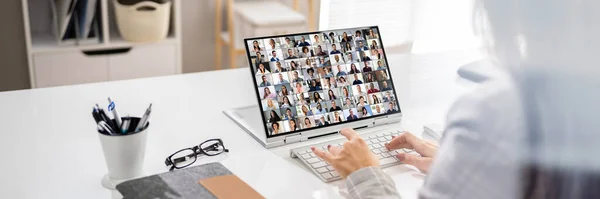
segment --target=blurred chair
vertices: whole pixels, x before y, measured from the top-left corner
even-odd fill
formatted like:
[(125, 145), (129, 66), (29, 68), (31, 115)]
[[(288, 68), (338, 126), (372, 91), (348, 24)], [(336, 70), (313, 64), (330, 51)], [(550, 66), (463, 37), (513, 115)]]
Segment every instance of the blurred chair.
[[(234, 0), (226, 0), (225, 7), (226, 17), (222, 13), (222, 0), (216, 0), (215, 32), (216, 38), (215, 53), (216, 65), (217, 69), (221, 69), (222, 65), (222, 46), (227, 47), (230, 68), (237, 68), (237, 56), (246, 54), (243, 38), (249, 37), (284, 34), (298, 32), (307, 31), (306, 24), (299, 26), (295, 24), (302, 23), (306, 23), (306, 17), (298, 12), (300, 5), (298, 0), (293, 0), (293, 8), (290, 8), (279, 1), (254, 1), (234, 2)], [(308, 27), (313, 30), (315, 29), (314, 11), (313, 0), (308, 0)], [(222, 30), (223, 19), (226, 19), (226, 31)]]

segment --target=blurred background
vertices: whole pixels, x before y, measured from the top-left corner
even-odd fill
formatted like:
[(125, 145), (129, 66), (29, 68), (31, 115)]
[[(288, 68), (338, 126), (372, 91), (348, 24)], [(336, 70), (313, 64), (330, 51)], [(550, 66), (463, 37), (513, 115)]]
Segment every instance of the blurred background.
[[(472, 50), (482, 47), (473, 25), (473, 0), (299, 0), (149, 0), (155, 4), (139, 4), (139, 0), (9, 0), (0, 9), (0, 19), (3, 31), (0, 37), (0, 91), (6, 91), (122, 80), (235, 68), (249, 67), (242, 38), (250, 37), (374, 25), (379, 25), (387, 54), (431, 53)], [(135, 28), (140, 24), (151, 24), (151, 27)]]

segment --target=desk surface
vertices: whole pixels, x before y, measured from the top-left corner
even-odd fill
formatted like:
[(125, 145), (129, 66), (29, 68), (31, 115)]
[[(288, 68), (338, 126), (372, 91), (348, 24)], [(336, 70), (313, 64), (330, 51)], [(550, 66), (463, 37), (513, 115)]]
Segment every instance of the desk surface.
[[(0, 156), (4, 161), (0, 168), (4, 173), (0, 179), (0, 197), (5, 198), (112, 198), (116, 194), (103, 188), (99, 181), (107, 171), (99, 140), (91, 114), (92, 107), (96, 102), (105, 107), (107, 95), (116, 100), (121, 115), (141, 116), (148, 104), (153, 102), (153, 113), (148, 137), (144, 170), (146, 174), (154, 174), (168, 171), (163, 163), (165, 157), (182, 148), (191, 146), (210, 138), (222, 138), (226, 146), (231, 150), (230, 154), (207, 158), (200, 158), (195, 164), (219, 161), (267, 198), (339, 198), (345, 195), (343, 182), (323, 183), (305, 168), (288, 156), (288, 149), (307, 144), (299, 143), (269, 150), (265, 149), (221, 112), (225, 109), (256, 104), (252, 83), (248, 68), (191, 74), (102, 83), (8, 92), (0, 93), (0, 128)], [(460, 80), (456, 75), (456, 69), (460, 66), (479, 59), (480, 55), (474, 52), (454, 52), (448, 53), (413, 55), (392, 55), (388, 58), (404, 116), (402, 127), (418, 134), (424, 123), (443, 123), (445, 113), (457, 96), (472, 88), (473, 84)], [(424, 176), (410, 167), (401, 165), (385, 169), (395, 179), (398, 189), (404, 198), (415, 198)]]

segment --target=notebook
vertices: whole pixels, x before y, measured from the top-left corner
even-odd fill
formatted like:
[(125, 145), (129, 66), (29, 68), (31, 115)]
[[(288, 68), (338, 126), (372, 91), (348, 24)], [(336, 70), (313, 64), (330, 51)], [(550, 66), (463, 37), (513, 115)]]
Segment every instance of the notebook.
[[(180, 170), (173, 171), (150, 176), (131, 180), (122, 183), (116, 186), (116, 189), (122, 194), (124, 199), (151, 198), (204, 198), (209, 199), (224, 198), (219, 193), (213, 194), (210, 190), (219, 190), (219, 186), (200, 184), (199, 181), (211, 182), (209, 179), (220, 176), (236, 176), (220, 163), (210, 163)], [(250, 189), (248, 193), (252, 193), (253, 189), (248, 186), (242, 187), (247, 184), (240, 180), (240, 182), (228, 183), (242, 186), (238, 189), (247, 191)], [(236, 177), (227, 177), (227, 179), (240, 179)], [(211, 183), (217, 185), (220, 183)], [(254, 191), (259, 196), (261, 195)], [(205, 186), (209, 187), (208, 190)]]

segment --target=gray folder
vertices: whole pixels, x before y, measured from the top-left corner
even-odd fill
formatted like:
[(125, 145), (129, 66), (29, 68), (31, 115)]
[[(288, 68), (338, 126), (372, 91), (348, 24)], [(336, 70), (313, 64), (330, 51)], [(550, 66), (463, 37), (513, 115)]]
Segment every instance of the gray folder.
[(219, 163), (211, 163), (174, 171), (173, 171), (150, 176), (127, 181), (117, 185), (116, 189), (123, 195), (124, 199), (151, 198), (163, 198), (170, 199), (189, 198), (216, 199), (216, 197), (208, 191), (208, 190), (198, 183), (199, 180), (213, 177), (232, 174), (233, 173)]

